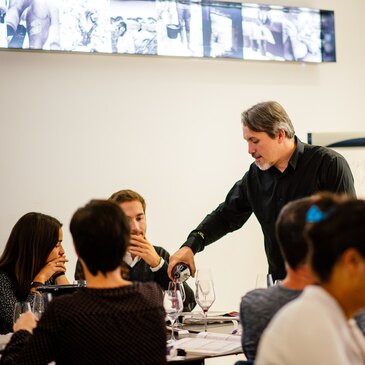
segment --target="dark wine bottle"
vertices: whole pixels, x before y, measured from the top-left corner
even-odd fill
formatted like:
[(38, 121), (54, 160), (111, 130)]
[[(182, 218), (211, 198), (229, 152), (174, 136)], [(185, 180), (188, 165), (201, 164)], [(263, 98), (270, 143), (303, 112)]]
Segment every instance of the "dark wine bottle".
[(191, 275), (190, 269), (189, 266), (184, 263), (179, 263), (173, 268), (172, 273), (174, 281), (183, 282), (185, 282)]

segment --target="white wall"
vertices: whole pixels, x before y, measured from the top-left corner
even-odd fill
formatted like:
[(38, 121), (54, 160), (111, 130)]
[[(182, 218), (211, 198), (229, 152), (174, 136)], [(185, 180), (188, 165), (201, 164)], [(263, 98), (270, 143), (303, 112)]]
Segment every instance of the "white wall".
[[(39, 211), (56, 216), (64, 223), (65, 248), (70, 259), (68, 276), (71, 281), (76, 258), (68, 231), (69, 221), (75, 209), (92, 198), (102, 198), (121, 188), (132, 188), (145, 196), (148, 204), (148, 238), (155, 244), (164, 246), (172, 253), (183, 243), (187, 235), (225, 196), (232, 184), (242, 176), (252, 161), (241, 136), (240, 113), (257, 102), (272, 99), (282, 103), (293, 120), (298, 136), (304, 140), (308, 131), (360, 131), (364, 129), (363, 96), (365, 51), (361, 27), (365, 4), (363, 0), (309, 0), (271, 1), (276, 4), (312, 7), (335, 10), (338, 63), (329, 64), (312, 64), (133, 56), (64, 54), (0, 51), (0, 98), (1, 102), (0, 147), (1, 188), (0, 193), (0, 251), (4, 246), (11, 229), (19, 217), (28, 211)], [(256, 275), (266, 271), (262, 234), (255, 219), (251, 219), (244, 228), (222, 239), (197, 256), (197, 265), (213, 267), (217, 296), (213, 310), (237, 310), (241, 295), (255, 286)]]

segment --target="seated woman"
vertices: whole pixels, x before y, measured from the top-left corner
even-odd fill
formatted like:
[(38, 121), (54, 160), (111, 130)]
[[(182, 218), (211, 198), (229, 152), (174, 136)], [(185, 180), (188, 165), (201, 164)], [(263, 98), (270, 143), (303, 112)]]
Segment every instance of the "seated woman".
[(14, 306), (16, 301), (33, 301), (36, 287), (45, 284), (68, 284), (65, 274), (66, 270), (65, 264), (68, 260), (66, 259), (64, 250), (62, 246), (62, 224), (56, 219), (50, 216), (39, 213), (27, 213), (16, 223), (12, 230), (0, 260), (0, 333), (4, 334), (12, 331)]
[(347, 201), (336, 203), (324, 208), (318, 205), (314, 205), (308, 210), (307, 217), (308, 224), (306, 231), (310, 253), (309, 261), (318, 281), (318, 285), (310, 285), (305, 288), (302, 295), (282, 308), (270, 323), (261, 340), (255, 365), (322, 365), (326, 364), (337, 365), (365, 365), (365, 339), (352, 317), (361, 309), (365, 307), (365, 201), (352, 199)]
[(47, 364), (54, 361), (59, 365), (86, 364), (115, 364), (158, 365), (166, 363), (166, 339), (165, 314), (162, 302), (162, 292), (157, 283), (132, 283), (122, 278), (120, 267), (120, 263), (126, 251), (129, 240), (129, 224), (123, 212), (115, 203), (108, 201), (93, 201), (79, 209), (72, 218), (70, 228), (76, 250), (85, 274), (87, 285), (70, 295), (61, 296), (51, 301), (36, 328), (35, 316), (29, 312), (22, 315), (14, 326), (14, 333), (1, 358), (0, 364)]

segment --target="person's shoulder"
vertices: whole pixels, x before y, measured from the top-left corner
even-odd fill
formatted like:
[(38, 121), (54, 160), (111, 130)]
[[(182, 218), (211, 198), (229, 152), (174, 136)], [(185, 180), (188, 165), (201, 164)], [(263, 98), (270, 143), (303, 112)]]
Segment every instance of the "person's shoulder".
[(251, 163), (248, 170), (246, 171), (242, 177), (242, 178), (237, 181), (236, 182), (232, 188), (232, 190), (237, 189), (241, 190), (245, 190), (247, 187), (249, 185), (259, 177), (261, 170), (257, 167), (255, 163)]
[(279, 294), (277, 295), (282, 295), (283, 292), (287, 292), (285, 291), (288, 290), (280, 285), (276, 285), (266, 288), (260, 288), (254, 289), (246, 293), (246, 295), (242, 297), (242, 299), (246, 298), (250, 299), (271, 297), (274, 295)]
[(304, 153), (307, 154), (311, 154), (322, 158), (333, 159), (344, 159), (344, 158), (341, 154), (334, 150), (324, 146), (314, 145), (303, 143), (304, 147)]
[[(65, 309), (70, 308), (70, 309), (74, 308), (75, 303), (79, 303), (80, 292), (78, 291), (73, 292), (75, 293), (68, 293), (56, 296), (53, 298), (50, 304), (55, 307)], [(83, 295), (81, 292), (81, 296)]]
[(291, 290), (279, 285), (267, 288), (259, 289), (255, 289), (249, 292), (244, 296), (242, 297), (241, 304), (243, 306), (251, 306), (252, 309), (255, 310), (260, 307), (275, 308), (280, 308), (288, 302), (294, 299), (300, 295), (301, 291)]
[(11, 278), (8, 273), (7, 273), (4, 271), (0, 269), (0, 282), (3, 283), (7, 282), (11, 283), (13, 282)]
[(293, 321), (292, 323), (298, 324), (300, 322), (307, 322), (307, 317), (306, 315), (308, 311), (306, 310), (307, 304), (305, 299), (303, 295), (297, 295), (299, 296), (288, 301), (284, 304), (282, 306), (278, 311), (274, 318), (279, 323), (283, 322), (283, 324)]
[(0, 271), (0, 278), (9, 278), (9, 277), (1, 268)]
[(134, 282), (133, 285), (136, 291), (143, 297), (148, 301), (152, 303), (156, 303), (161, 304), (162, 300), (162, 294), (161, 287), (155, 282)]
[(266, 298), (268, 295), (268, 289), (264, 288), (256, 288), (258, 289), (254, 289), (248, 292), (242, 297), (241, 301), (244, 302), (251, 302), (256, 300), (260, 298)]

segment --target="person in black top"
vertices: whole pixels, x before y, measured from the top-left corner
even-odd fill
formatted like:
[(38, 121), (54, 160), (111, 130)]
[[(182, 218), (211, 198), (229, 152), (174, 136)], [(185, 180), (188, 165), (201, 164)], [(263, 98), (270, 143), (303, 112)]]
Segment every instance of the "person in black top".
[[(147, 227), (145, 211), (146, 211), (146, 203), (143, 197), (138, 193), (132, 190), (126, 189), (112, 194), (109, 200), (116, 202), (127, 216), (130, 226), (131, 235), (130, 238), (130, 244), (126, 253), (123, 259), (123, 266), (127, 268), (128, 273), (127, 276), (129, 280), (133, 281), (148, 282), (152, 281), (158, 283), (163, 290), (167, 290), (170, 279), (167, 273), (168, 264), (170, 255), (164, 248), (152, 245), (146, 237), (146, 231)], [(189, 287), (188, 283), (184, 283), (186, 297), (184, 301), (184, 311), (191, 311), (196, 304), (193, 290)], [(76, 265), (75, 276), (76, 281), (85, 279), (79, 260)]]
[(133, 283), (124, 279), (120, 269), (120, 263), (128, 247), (130, 238), (128, 221), (124, 213), (113, 201), (96, 200), (77, 210), (71, 219), (70, 228), (74, 244), (85, 274), (87, 285), (71, 294), (66, 294), (52, 300), (38, 323), (31, 312), (23, 313), (15, 323), (13, 336), (4, 351), (0, 360), (0, 365), (44, 364), (55, 363), (59, 365), (93, 365), (100, 364), (117, 365), (124, 364), (147, 365), (159, 365), (166, 364), (166, 335), (165, 314), (161, 289), (156, 283)]
[(353, 177), (349, 166), (344, 157), (336, 152), (324, 147), (309, 145), (301, 142), (295, 135), (294, 129), (290, 119), (283, 107), (274, 100), (257, 104), (242, 113), (243, 135), (248, 144), (248, 152), (255, 160), (243, 177), (232, 188), (223, 202), (199, 224), (197, 228), (190, 233), (187, 240), (175, 254), (171, 256), (168, 270), (170, 277), (173, 267), (178, 263), (183, 262), (190, 266), (193, 276), (195, 272), (194, 254), (203, 250), (206, 246), (219, 239), (228, 233), (241, 228), (253, 212), (260, 223), (264, 236), (264, 244), (269, 266), (269, 272), (275, 280), (284, 278), (286, 273), (283, 259), (275, 235), (275, 221), (283, 206), (290, 201), (309, 196), (319, 191), (328, 191), (336, 193), (345, 193), (351, 196), (356, 196)]

